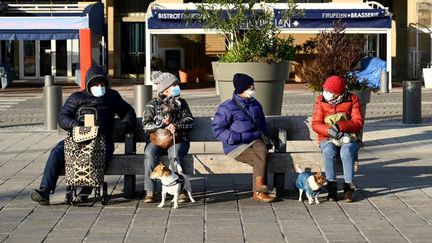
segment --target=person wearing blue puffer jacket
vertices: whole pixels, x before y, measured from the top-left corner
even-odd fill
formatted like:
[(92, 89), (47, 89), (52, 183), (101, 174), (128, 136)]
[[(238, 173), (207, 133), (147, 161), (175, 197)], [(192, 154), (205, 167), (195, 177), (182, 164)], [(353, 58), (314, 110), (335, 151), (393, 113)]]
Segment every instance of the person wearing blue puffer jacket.
[(238, 161), (246, 163), (253, 166), (253, 200), (260, 202), (270, 202), (275, 201), (273, 197), (269, 196), (266, 184), (266, 173), (268, 150), (266, 145), (261, 139), (261, 132), (267, 133), (267, 126), (264, 113), (261, 104), (254, 98), (255, 94), (254, 80), (249, 75), (238, 73), (233, 76), (233, 83), (235, 88), (232, 99), (226, 101), (219, 105), (211, 125), (214, 136), (223, 143), (224, 153)]
[[(124, 100), (117, 91), (110, 88), (108, 77), (101, 67), (97, 66), (91, 66), (86, 74), (86, 90), (78, 91), (70, 95), (64, 104), (57, 120), (60, 127), (67, 131), (71, 131), (74, 126), (83, 125), (84, 121), (83, 116), (79, 117), (78, 110), (83, 107), (83, 114), (89, 113), (94, 111), (85, 108), (96, 108), (96, 118), (95, 125), (99, 126), (105, 136), (106, 148), (106, 164), (110, 161), (112, 157), (114, 149), (114, 144), (112, 136), (113, 125), (115, 116), (122, 118), (120, 133), (124, 134), (134, 128), (136, 120), (136, 115), (133, 107)], [(49, 195), (54, 192), (58, 178), (62, 169), (65, 165), (64, 140), (62, 140), (52, 149), (45, 166), (44, 172), (39, 189), (36, 189), (31, 192), (31, 199), (36, 202), (42, 205), (50, 205)], [(82, 201), (86, 201), (88, 196), (92, 191), (92, 187), (83, 187), (78, 196), (78, 200)]]

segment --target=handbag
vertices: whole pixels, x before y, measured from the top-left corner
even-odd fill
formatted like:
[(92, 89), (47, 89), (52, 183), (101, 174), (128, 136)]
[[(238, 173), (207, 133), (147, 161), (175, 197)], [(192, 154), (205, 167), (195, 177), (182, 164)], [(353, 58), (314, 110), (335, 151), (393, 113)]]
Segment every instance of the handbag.
[(264, 133), (257, 125), (252, 117), (247, 110), (243, 107), (235, 100), (234, 100), (236, 104), (239, 108), (243, 110), (243, 111), (249, 118), (257, 129), (260, 134), (261, 139), (265, 144), (268, 150), (269, 150), (275, 147), (275, 141)]
[[(83, 186), (98, 187), (102, 185), (104, 181), (105, 161), (106, 151), (105, 138), (104, 134), (100, 132), (100, 128), (94, 125), (94, 114), (84, 114), (85, 122), (84, 126), (75, 126), (64, 141), (65, 161), (65, 180), (67, 185), (72, 186)], [(78, 116), (80, 116), (81, 110), (78, 111)]]
[(268, 149), (272, 149), (275, 145), (275, 143), (273, 139), (269, 137), (261, 131), (259, 131), (260, 133), (261, 138), (264, 143), (266, 144), (267, 148)]
[[(163, 128), (159, 128), (154, 132), (150, 133), (150, 140), (152, 143), (165, 150), (172, 146), (174, 142), (173, 137), (173, 133), (172, 133), (168, 130)], [(182, 135), (179, 131), (174, 133), (176, 143), (177, 142), (180, 142), (182, 139)]]

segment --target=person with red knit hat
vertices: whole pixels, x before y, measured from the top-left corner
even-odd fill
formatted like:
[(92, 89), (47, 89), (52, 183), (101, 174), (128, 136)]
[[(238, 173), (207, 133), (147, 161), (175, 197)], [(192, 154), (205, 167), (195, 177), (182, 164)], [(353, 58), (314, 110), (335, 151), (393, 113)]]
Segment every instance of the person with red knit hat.
[(357, 153), (360, 147), (360, 138), (359, 134), (363, 127), (364, 122), (362, 117), (360, 100), (356, 95), (348, 92), (342, 77), (334, 75), (327, 78), (323, 86), (323, 93), (316, 98), (312, 121), (312, 128), (318, 135), (318, 139), (323, 156), (323, 161), (327, 183), (328, 194), (327, 199), (330, 201), (336, 201), (338, 186), (336, 175), (336, 168), (335, 164), (338, 154), (342, 161), (344, 181), (344, 202), (351, 202), (353, 199), (353, 194), (356, 188), (353, 182), (354, 178), (354, 164)]

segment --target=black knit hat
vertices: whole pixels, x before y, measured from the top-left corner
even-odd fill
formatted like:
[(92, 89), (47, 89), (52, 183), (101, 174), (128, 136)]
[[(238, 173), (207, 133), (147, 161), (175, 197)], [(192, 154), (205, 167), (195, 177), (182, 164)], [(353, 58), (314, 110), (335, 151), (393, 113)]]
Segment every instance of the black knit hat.
[(233, 78), (234, 88), (235, 86), (235, 92), (236, 94), (240, 94), (251, 87), (254, 83), (254, 82), (253, 78), (246, 74), (240, 73), (236, 73)]

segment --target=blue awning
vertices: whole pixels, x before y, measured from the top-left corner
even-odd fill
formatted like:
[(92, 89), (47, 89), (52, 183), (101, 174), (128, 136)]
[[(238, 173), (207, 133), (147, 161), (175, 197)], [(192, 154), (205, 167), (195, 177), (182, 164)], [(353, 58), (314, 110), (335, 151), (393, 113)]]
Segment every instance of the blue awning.
[[(384, 9), (370, 8), (342, 9), (338, 8), (330, 9), (303, 9), (303, 15), (294, 17), (292, 20), (285, 22), (281, 20), (281, 13), (283, 9), (273, 8), (275, 17), (274, 20), (276, 25), (282, 30), (286, 31), (300, 29), (318, 29), (333, 28), (333, 22), (338, 19), (342, 19), (347, 30), (353, 28), (368, 29), (387, 29), (391, 28), (391, 15)], [(189, 15), (191, 19), (199, 19), (200, 15), (197, 10), (185, 7), (184, 9), (177, 9), (155, 8), (151, 10), (151, 15), (147, 21), (148, 29), (197, 29), (204, 28), (203, 24), (198, 21), (192, 21), (186, 22), (186, 15)]]
[(30, 16), (28, 13), (16, 14), (11, 17), (5, 8), (0, 14), (4, 15), (0, 17), (0, 40), (50, 40), (73, 39), (79, 39), (79, 30), (90, 28), (93, 35), (103, 35), (104, 23), (103, 4), (101, 3), (87, 5), (81, 13), (69, 14), (66, 17), (65, 14), (59, 13), (58, 14), (54, 11), (48, 14), (46, 13), (37, 14), (33, 13)]

